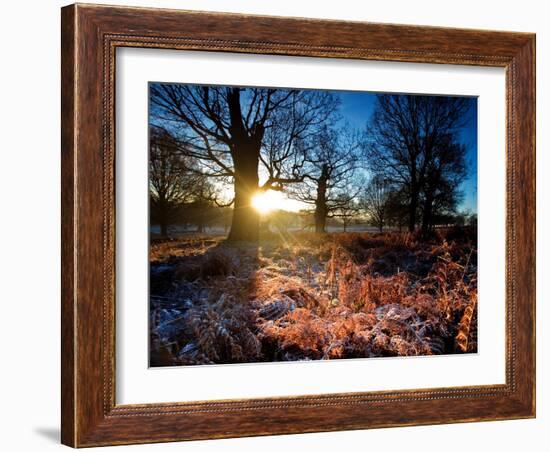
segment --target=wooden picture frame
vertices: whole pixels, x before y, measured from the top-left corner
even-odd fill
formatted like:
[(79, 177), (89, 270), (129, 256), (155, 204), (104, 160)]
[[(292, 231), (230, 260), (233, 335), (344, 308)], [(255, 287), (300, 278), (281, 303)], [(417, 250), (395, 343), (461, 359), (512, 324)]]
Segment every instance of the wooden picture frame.
[[(62, 8), (62, 391), (62, 443), (75, 447), (187, 440), (461, 422), (528, 418), (535, 417), (535, 38), (534, 34), (303, 19), (75, 4)], [(318, 395), (312, 396), (135, 405), (115, 404), (115, 179), (114, 168), (115, 150), (114, 117), (115, 50), (119, 47), (137, 47), (338, 58), (503, 67), (506, 71), (506, 376), (506, 383), (501, 385)]]

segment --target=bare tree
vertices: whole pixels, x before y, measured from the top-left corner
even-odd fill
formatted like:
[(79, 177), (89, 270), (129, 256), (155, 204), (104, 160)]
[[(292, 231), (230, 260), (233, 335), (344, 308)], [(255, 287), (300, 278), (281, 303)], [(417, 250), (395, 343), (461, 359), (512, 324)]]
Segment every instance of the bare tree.
[(196, 232), (204, 234), (206, 226), (212, 223), (216, 216), (217, 211), (222, 206), (219, 201), (220, 195), (210, 180), (203, 175), (198, 174), (193, 187), (191, 200), (185, 210), (185, 217), (189, 220), (197, 227)]
[(454, 140), (458, 131), (464, 124), (465, 114), (468, 108), (468, 102), (466, 98), (442, 96), (391, 95), (378, 95), (374, 113), (369, 128), (370, 142), (367, 146), (367, 155), (376, 173), (384, 174), (385, 179), (394, 186), (406, 193), (408, 201), (408, 229), (413, 232), (417, 223), (417, 214), (420, 207), (420, 200), (426, 181), (434, 167), (434, 158), (448, 147), (449, 136)]
[[(357, 216), (360, 210), (360, 207), (358, 201), (347, 194), (342, 193), (337, 196), (338, 206), (332, 214), (332, 218), (337, 218), (341, 220), (343, 227), (343, 232), (346, 232), (349, 225), (353, 219), (353, 218)], [(350, 190), (355, 190), (350, 187)]]
[[(183, 144), (180, 148), (185, 155), (196, 160), (201, 171), (210, 178), (232, 178), (234, 189), (234, 209), (229, 240), (257, 240), (259, 233), (259, 215), (252, 205), (252, 198), (259, 190), (280, 189), (285, 185), (303, 180), (300, 143), (309, 138), (334, 112), (338, 104), (337, 99), (328, 92), (314, 91), (229, 87), (215, 87), (173, 84), (152, 84), (150, 94), (151, 109), (156, 122), (162, 122), (175, 131)], [(266, 181), (260, 186), (260, 167), (267, 175)]]
[(303, 202), (315, 206), (315, 232), (322, 233), (326, 231), (326, 219), (332, 217), (340, 209), (348, 206), (355, 197), (358, 190), (350, 188), (356, 186), (355, 181), (359, 167), (359, 154), (360, 144), (357, 134), (349, 131), (349, 125), (337, 130), (324, 127), (314, 139), (304, 165), (304, 174), (303, 183), (291, 187), (290, 196)]
[(385, 209), (385, 223), (397, 227), (400, 233), (408, 220), (408, 213), (409, 213), (407, 196), (404, 190), (395, 189), (395, 187), (392, 187), (388, 194)]
[(459, 188), (466, 174), (465, 155), (465, 147), (462, 145), (453, 141), (453, 137), (449, 136), (446, 141), (443, 139), (439, 146), (435, 147), (432, 157), (429, 162), (422, 190), (421, 202), (422, 206), (422, 231), (425, 235), (433, 225), (435, 219), (439, 216), (452, 214), (461, 199), (461, 195)]
[(370, 223), (382, 232), (384, 227), (388, 221), (388, 211), (389, 207), (388, 203), (391, 193), (391, 188), (389, 183), (380, 175), (374, 175), (371, 179), (360, 197), (360, 208), (366, 213)]
[(150, 195), (150, 211), (152, 220), (159, 224), (161, 235), (166, 236), (168, 232), (168, 227), (174, 220), (181, 205), (191, 198), (195, 180), (194, 174), (187, 170), (182, 155), (178, 152), (179, 144), (172, 134), (161, 128), (151, 126), (150, 133), (149, 189)]

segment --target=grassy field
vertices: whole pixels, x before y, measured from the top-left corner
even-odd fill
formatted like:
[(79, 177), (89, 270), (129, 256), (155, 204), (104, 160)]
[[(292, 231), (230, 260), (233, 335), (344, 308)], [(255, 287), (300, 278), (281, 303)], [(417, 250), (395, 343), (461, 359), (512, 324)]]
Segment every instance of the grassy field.
[(468, 353), (477, 352), (477, 240), (473, 231), (464, 229), (439, 230), (429, 239), (420, 240), (417, 235), (405, 233), (337, 233), (320, 236), (308, 233), (264, 236), (258, 245), (248, 243), (228, 244), (222, 236), (191, 235), (172, 240), (152, 240), (150, 252), (150, 365), (157, 366), (284, 361)]

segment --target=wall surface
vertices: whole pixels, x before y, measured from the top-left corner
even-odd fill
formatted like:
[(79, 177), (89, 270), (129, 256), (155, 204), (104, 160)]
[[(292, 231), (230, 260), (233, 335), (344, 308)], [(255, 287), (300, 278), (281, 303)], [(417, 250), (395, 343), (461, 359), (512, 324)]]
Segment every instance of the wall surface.
[[(16, 2), (5, 2), (2, 7), (0, 92), (1, 156), (0, 190), (2, 203), (0, 262), (2, 279), (0, 320), (2, 365), (0, 393), (1, 447), (7, 451), (40, 451), (59, 450), (59, 372), (60, 225), (59, 88), (60, 8), (65, 2), (28, 0)], [(542, 322), (550, 321), (550, 310), (543, 300), (549, 289), (548, 265), (544, 258), (548, 246), (550, 179), (543, 174), (550, 165), (548, 152), (550, 133), (541, 126), (550, 122), (550, 32), (547, 27), (548, 15), (545, 2), (533, 0), (513, 1), (479, 1), (463, 0), (459, 2), (388, 0), (383, 2), (279, 0), (275, 3), (252, 0), (187, 0), (131, 1), (114, 0), (119, 4), (263, 14), (463, 27), (537, 32), (537, 46), (538, 248), (537, 322), (538, 360), (538, 414), (536, 420), (513, 421), (285, 436), (123, 447), (115, 450), (257, 451), (300, 450), (343, 450), (357, 448), (418, 451), (437, 449), (449, 452), (471, 449), (507, 451), (524, 450), (539, 451), (548, 450), (542, 439), (550, 429), (548, 378), (549, 355), (549, 335), (544, 331)]]

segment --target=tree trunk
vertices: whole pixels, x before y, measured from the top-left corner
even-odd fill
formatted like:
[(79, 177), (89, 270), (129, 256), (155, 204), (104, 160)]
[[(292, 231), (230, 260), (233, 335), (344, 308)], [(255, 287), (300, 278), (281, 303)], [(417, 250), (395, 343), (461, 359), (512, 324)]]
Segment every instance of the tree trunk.
[(326, 199), (326, 195), (328, 175), (328, 169), (327, 165), (323, 165), (322, 172), (320, 177), (318, 181), (317, 193), (315, 214), (315, 233), (324, 233), (326, 226), (326, 218), (328, 213), (327, 208)]
[(259, 236), (260, 217), (258, 211), (252, 206), (252, 198), (258, 192), (259, 184), (258, 168), (259, 164), (259, 150), (249, 145), (242, 148), (234, 154), (234, 183), (235, 195), (234, 208), (231, 228), (229, 233), (228, 240), (233, 241), (259, 241)]
[(380, 213), (379, 216), (379, 220), (378, 224), (379, 232), (382, 233), (383, 231), (384, 221), (384, 217), (383, 213)]
[(230, 88), (227, 92), (227, 98), (231, 125), (230, 132), (232, 136), (231, 151), (234, 167), (234, 187), (235, 193), (232, 223), (228, 237), (228, 241), (248, 241), (257, 242), (259, 238), (260, 217), (259, 212), (252, 206), (252, 198), (257, 193), (259, 186), (259, 177), (258, 173), (260, 150), (265, 130), (263, 124), (256, 124), (255, 131), (250, 135), (244, 124), (240, 100), (241, 88)]
[(159, 212), (160, 210), (158, 217), (160, 229), (161, 236), (166, 237), (167, 237), (168, 233), (168, 208), (167, 203), (162, 200), (159, 203)]
[(414, 232), (416, 225), (416, 216), (418, 204), (418, 197), (419, 195), (418, 190), (414, 189), (411, 192), (411, 198), (409, 206), (408, 219), (408, 228), (409, 232)]
[(316, 207), (315, 220), (315, 232), (318, 233), (325, 233), (326, 231), (326, 218), (325, 214), (321, 213), (320, 209)]
[(161, 236), (166, 237), (168, 233), (169, 206), (163, 193), (159, 193), (159, 199), (157, 200), (156, 207), (157, 212), (158, 212), (156, 216), (158, 220), (160, 231)]
[(427, 198), (424, 204), (422, 220), (422, 225), (421, 227), (422, 233), (425, 237), (427, 235), (432, 225), (432, 219), (433, 202), (431, 198)]

